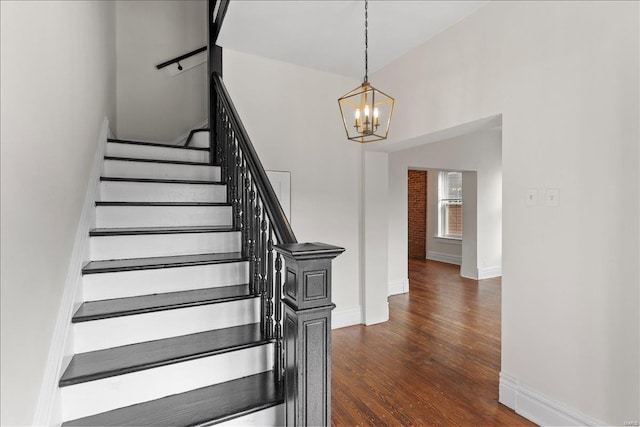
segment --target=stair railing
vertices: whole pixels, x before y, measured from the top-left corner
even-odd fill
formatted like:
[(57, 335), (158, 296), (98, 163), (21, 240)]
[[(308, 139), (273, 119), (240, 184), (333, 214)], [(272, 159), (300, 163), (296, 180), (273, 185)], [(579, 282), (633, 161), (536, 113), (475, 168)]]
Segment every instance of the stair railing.
[(331, 425), (331, 312), (335, 306), (331, 300), (331, 260), (343, 252), (343, 248), (320, 243), (298, 243), (245, 128), (242, 123), (222, 79), (222, 48), (216, 44), (229, 4), (231, 0), (208, 0), (209, 23), (208, 62), (209, 83), (210, 163), (221, 167), (221, 180), (227, 184), (227, 200), (232, 204), (233, 225), (242, 232), (241, 252), (249, 264), (249, 286), (252, 293), (260, 297), (260, 321), (263, 336), (274, 342), (274, 377), (284, 394), (286, 426)]
[(330, 393), (331, 311), (335, 306), (331, 301), (331, 260), (343, 252), (343, 248), (320, 243), (298, 243), (262, 164), (233, 104), (220, 75), (214, 72), (211, 78), (212, 95), (215, 91), (215, 119), (211, 134), (215, 135), (215, 157), (221, 168), (221, 178), (227, 185), (227, 196), (233, 208), (233, 226), (242, 231), (242, 254), (249, 262), (249, 284), (251, 292), (260, 297), (261, 326), (263, 337), (274, 341), (274, 370), (276, 381), (284, 385), (286, 425), (330, 425)]
[(212, 77), (212, 84), (217, 94), (216, 147), (216, 157), (221, 168), (221, 175), (227, 184), (227, 196), (233, 207), (233, 224), (235, 228), (242, 230), (242, 255), (249, 260), (249, 281), (250, 291), (261, 297), (261, 328), (265, 338), (275, 340), (274, 370), (277, 381), (282, 380), (282, 322), (281, 293), (273, 288), (282, 282), (282, 256), (278, 253), (274, 255), (274, 240), (279, 244), (292, 244), (298, 242), (262, 165), (224, 85), (220, 76), (215, 72)]

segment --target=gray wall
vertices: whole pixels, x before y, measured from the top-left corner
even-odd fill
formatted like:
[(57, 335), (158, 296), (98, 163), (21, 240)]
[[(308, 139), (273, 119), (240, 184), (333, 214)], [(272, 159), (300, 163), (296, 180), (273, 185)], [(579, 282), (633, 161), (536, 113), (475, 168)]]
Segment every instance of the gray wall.
[(157, 70), (155, 65), (207, 45), (207, 2), (202, 0), (192, 1), (127, 1), (117, 1), (116, 8), (117, 78), (117, 98), (118, 126), (114, 130), (120, 139), (138, 139), (171, 142), (207, 119), (207, 90), (206, 62), (172, 77), (166, 70)]
[(32, 425), (46, 363), (91, 167), (102, 123), (107, 116), (115, 126), (115, 4), (109, 1), (33, 2), (17, 2), (1, 1), (0, 6), (1, 28), (1, 255), (1, 391), (1, 425)]

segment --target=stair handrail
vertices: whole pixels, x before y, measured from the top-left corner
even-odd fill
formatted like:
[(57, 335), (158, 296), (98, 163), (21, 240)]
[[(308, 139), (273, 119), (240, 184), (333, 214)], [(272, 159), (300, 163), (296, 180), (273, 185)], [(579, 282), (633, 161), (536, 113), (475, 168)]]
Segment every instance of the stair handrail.
[(179, 62), (190, 57), (207, 50), (207, 46), (204, 46), (199, 48), (169, 60), (155, 66), (159, 70), (168, 66), (174, 63), (178, 63), (179, 67), (180, 71), (181, 70), (181, 66), (180, 66)]
[(192, 129), (189, 134), (184, 144), (184, 147), (189, 147), (190, 144), (196, 133), (205, 132), (210, 132), (210, 127), (205, 127), (207, 128)]
[(256, 187), (268, 215), (278, 242), (278, 244), (289, 244), (298, 242), (282, 207), (268, 178), (265, 170), (262, 164), (225, 86), (221, 77), (218, 73), (212, 73), (212, 82), (218, 95), (218, 99), (226, 110), (228, 117), (235, 132), (240, 148), (245, 156), (246, 161)]

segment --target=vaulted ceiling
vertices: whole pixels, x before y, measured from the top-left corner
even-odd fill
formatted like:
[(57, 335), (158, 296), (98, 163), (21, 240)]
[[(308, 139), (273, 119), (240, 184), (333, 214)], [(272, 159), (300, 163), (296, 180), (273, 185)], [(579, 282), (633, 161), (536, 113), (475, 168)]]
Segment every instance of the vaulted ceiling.
[[(364, 76), (364, 1), (340, 0), (232, 0), (217, 44), (223, 47), (360, 79)], [(373, 73), (462, 19), (487, 3), (482, 1), (371, 0), (368, 7), (369, 17), (369, 74)]]

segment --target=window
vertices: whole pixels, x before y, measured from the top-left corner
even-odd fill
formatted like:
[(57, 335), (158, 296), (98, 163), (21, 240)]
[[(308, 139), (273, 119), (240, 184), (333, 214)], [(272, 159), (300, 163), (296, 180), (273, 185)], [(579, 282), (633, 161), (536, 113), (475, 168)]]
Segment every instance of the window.
[(438, 228), (439, 232), (438, 237), (458, 239), (462, 238), (462, 172), (441, 171), (438, 175), (439, 179), (438, 194), (439, 216), (438, 217)]

